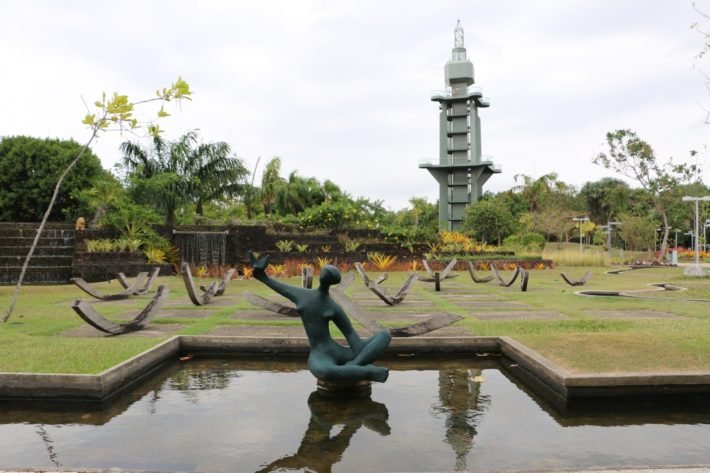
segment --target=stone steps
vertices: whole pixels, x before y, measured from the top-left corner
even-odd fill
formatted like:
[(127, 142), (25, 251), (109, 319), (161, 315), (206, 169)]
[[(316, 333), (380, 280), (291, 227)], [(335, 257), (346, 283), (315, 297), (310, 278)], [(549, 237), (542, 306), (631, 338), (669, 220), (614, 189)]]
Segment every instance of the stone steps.
[[(72, 275), (75, 233), (71, 225), (61, 224), (48, 224), (44, 229), (33, 254), (23, 280), (23, 284), (68, 284)], [(16, 284), (27, 254), (35, 238), (39, 224), (21, 223), (4, 223), (0, 224), (0, 285), (12, 285)]]
[[(44, 256), (72, 256), (74, 252), (74, 246), (40, 246), (38, 245), (33, 253), (33, 257)], [(2, 241), (0, 238), (0, 257), (9, 257), (20, 256), (24, 258), (27, 254), (31, 244), (24, 246), (19, 245), (11, 246), (2, 246)]]
[[(72, 275), (72, 267), (44, 266), (29, 266), (26, 272), (23, 280), (23, 284), (32, 285), (32, 284), (43, 285), (49, 285), (70, 284)], [(0, 285), (15, 285), (19, 277), (21, 267), (0, 267)]]

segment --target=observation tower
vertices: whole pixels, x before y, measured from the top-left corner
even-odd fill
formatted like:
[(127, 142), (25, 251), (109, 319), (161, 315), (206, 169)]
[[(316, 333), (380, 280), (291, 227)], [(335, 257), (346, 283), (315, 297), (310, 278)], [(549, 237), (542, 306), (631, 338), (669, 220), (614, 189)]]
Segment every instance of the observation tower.
[(431, 100), (439, 103), (439, 162), (421, 162), (418, 167), (428, 170), (439, 184), (439, 226), (441, 230), (456, 230), (463, 218), (468, 204), (477, 202), (482, 194), (482, 185), (495, 173), (500, 173), (501, 169), (495, 166), (492, 161), (483, 159), (481, 153), (481, 131), (478, 109), (490, 107), (488, 99), (483, 97), (481, 88), (474, 86), (474, 73), (473, 64), (467, 58), (464, 42), (464, 32), (458, 20), (454, 33), (454, 46), (450, 60), (445, 64), (445, 90), (432, 92)]

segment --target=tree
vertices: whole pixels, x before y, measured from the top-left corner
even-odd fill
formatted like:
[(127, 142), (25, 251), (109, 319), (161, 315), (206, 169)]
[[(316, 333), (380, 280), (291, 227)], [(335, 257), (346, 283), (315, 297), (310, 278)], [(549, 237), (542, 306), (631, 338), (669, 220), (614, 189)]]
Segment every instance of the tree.
[(119, 181), (109, 173), (102, 178), (94, 182), (94, 185), (90, 188), (81, 190), (78, 195), (79, 201), (83, 203), (89, 211), (93, 212), (93, 217), (91, 217), (88, 223), (89, 228), (100, 228), (108, 210), (114, 202), (120, 201), (126, 198), (126, 192)]
[(211, 143), (199, 143), (196, 131), (190, 131), (174, 141), (165, 141), (161, 136), (153, 136), (152, 148), (146, 149), (139, 144), (129, 141), (122, 143), (121, 148), (124, 155), (124, 165), (129, 173), (130, 189), (136, 200), (159, 210), (165, 217), (167, 225), (174, 226), (176, 222), (176, 211), (186, 203), (195, 203), (197, 215), (203, 215), (205, 203), (219, 198), (234, 197), (245, 190), (244, 178), (249, 174), (242, 162), (232, 155), (229, 145), (223, 142)]
[[(32, 244), (23, 264), (13, 296), (11, 303), (1, 321), (6, 322), (9, 318), (16, 304), (25, 274), (40, 237), (55, 203), (62, 184), (65, 178), (88, 150), (90, 145), (102, 131), (112, 128), (119, 130), (135, 130), (140, 127), (140, 122), (133, 114), (135, 105), (143, 104), (156, 101), (162, 102), (186, 100), (190, 100), (191, 93), (188, 83), (178, 77), (177, 81), (168, 88), (156, 91), (156, 97), (132, 103), (127, 96), (116, 93), (109, 99), (104, 92), (101, 100), (94, 101), (95, 113), (88, 111), (82, 122), (90, 128), (90, 137), (78, 153), (74, 160), (69, 163), (58, 179), (46, 211), (39, 226)], [(157, 136), (161, 131), (158, 124), (154, 121), (143, 122), (151, 136)], [(162, 106), (157, 113), (157, 119), (168, 115)]]
[(542, 206), (546, 197), (555, 190), (561, 190), (563, 186), (567, 186), (562, 182), (557, 180), (558, 176), (553, 172), (544, 175), (536, 179), (530, 176), (523, 174), (517, 174), (513, 177), (516, 182), (521, 178), (522, 184), (516, 187), (515, 191), (520, 192), (529, 203), (531, 212), (535, 214)]
[(262, 174), (262, 179), (260, 195), (265, 214), (271, 214), (276, 200), (278, 189), (283, 184), (283, 179), (280, 175), (281, 163), (281, 159), (278, 157), (273, 157), (267, 164)]
[(627, 212), (630, 204), (632, 192), (628, 185), (622, 180), (614, 178), (606, 177), (597, 181), (587, 182), (580, 190), (580, 196), (585, 203), (591, 220), (599, 224), (604, 224), (618, 217), (619, 214)]
[(674, 191), (678, 186), (698, 180), (699, 172), (698, 166), (686, 164), (675, 164), (670, 160), (663, 164), (659, 163), (651, 146), (646, 142), (640, 139), (635, 132), (627, 129), (606, 133), (608, 152), (599, 154), (593, 159), (594, 163), (605, 167), (634, 180), (652, 197), (654, 206), (663, 221), (663, 236), (659, 259), (664, 257), (668, 248), (668, 239), (671, 229), (667, 210)]
[[(82, 146), (72, 140), (42, 139), (25, 136), (0, 138), (0, 221), (39, 221), (50, 202), (53, 188), (62, 172), (81, 151)], [(56, 196), (55, 204), (47, 219), (53, 221), (61, 221), (68, 217), (73, 220), (78, 215), (77, 210), (81, 206), (76, 194), (83, 189), (90, 188), (94, 182), (103, 178), (107, 172), (102, 169), (100, 160), (90, 151), (86, 151), (75, 168), (66, 175), (64, 184)]]
[(496, 241), (499, 246), (503, 239), (515, 232), (516, 226), (516, 222), (511, 212), (502, 202), (495, 199), (482, 200), (468, 207), (461, 226), (462, 231), (472, 233), (475, 238), (485, 242)]
[(626, 249), (630, 250), (643, 251), (655, 248), (656, 238), (656, 224), (651, 216), (641, 216), (621, 215), (620, 220), (622, 224), (619, 231), (620, 238), (624, 241)]

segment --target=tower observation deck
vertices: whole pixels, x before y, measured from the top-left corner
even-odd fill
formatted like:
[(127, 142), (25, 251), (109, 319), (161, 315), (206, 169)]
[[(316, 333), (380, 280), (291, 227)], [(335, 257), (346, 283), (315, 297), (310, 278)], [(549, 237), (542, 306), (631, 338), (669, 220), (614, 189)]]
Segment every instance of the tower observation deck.
[(478, 109), (490, 107), (489, 100), (482, 95), (481, 87), (475, 87), (473, 64), (467, 59), (463, 29), (458, 21), (454, 33), (454, 46), (450, 60), (445, 64), (445, 76), (446, 90), (432, 92), (431, 100), (439, 103), (439, 128), (440, 142), (438, 163), (427, 162), (418, 164), (420, 168), (427, 169), (437, 181), (439, 185), (439, 226), (441, 230), (456, 230), (463, 218), (468, 204), (477, 202), (482, 194), (482, 187), (492, 174), (502, 172), (492, 161), (482, 159), (481, 150), (481, 130)]

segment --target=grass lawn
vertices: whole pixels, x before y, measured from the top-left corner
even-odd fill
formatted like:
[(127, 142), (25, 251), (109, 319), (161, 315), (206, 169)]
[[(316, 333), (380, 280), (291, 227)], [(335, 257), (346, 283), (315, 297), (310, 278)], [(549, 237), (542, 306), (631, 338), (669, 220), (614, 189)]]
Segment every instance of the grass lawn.
[[(442, 282), (442, 293), (435, 293), (431, 283), (416, 282), (410, 291), (411, 297), (428, 302), (426, 309), (409, 306), (414, 313), (454, 312), (466, 318), (456, 324), (472, 335), (512, 336), (572, 372), (710, 371), (710, 302), (687, 301), (691, 299), (710, 300), (710, 279), (685, 278), (680, 268), (645, 269), (614, 275), (604, 274), (609, 268), (594, 267), (591, 279), (581, 289), (565, 285), (559, 275), (561, 270), (577, 278), (590, 268), (568, 267), (549, 270), (532, 271), (527, 293), (520, 292), (517, 282), (508, 288), (490, 284), (475, 284), (464, 271), (456, 278)], [(25, 286), (9, 322), (0, 325), (0, 372), (97, 373), (143, 351), (175, 334), (205, 334), (218, 327), (242, 325), (263, 325), (300, 326), (300, 320), (286, 318), (269, 321), (240, 318), (239, 314), (256, 309), (241, 297), (244, 290), (266, 296), (270, 291), (255, 280), (233, 280), (221, 302), (197, 308), (191, 304), (180, 277), (160, 277), (158, 283), (168, 285), (171, 290), (166, 305), (153, 323), (177, 328), (173, 333), (151, 337), (141, 336), (93, 337), (70, 335), (86, 325), (70, 308), (74, 299), (89, 297), (74, 286)], [(649, 288), (648, 284), (661, 282), (687, 287), (687, 291), (646, 293), (654, 299), (607, 297), (584, 297), (574, 294), (577, 289), (632, 290)], [(109, 318), (123, 320), (139, 311), (151, 296), (142, 296), (128, 301), (97, 302), (96, 311)], [(392, 273), (383, 285), (394, 292), (406, 277), (407, 273)], [(9, 304), (14, 287), (0, 287), (0, 306), (4, 310)], [(120, 286), (115, 282), (95, 285), (104, 292), (119, 292)], [(382, 312), (403, 313), (407, 311), (407, 298), (403, 304), (390, 309), (382, 303)], [(454, 293), (466, 292), (477, 297), (464, 304)], [(549, 319), (524, 318), (524, 313), (553, 314)], [(357, 277), (349, 291), (365, 289)], [(300, 279), (292, 278), (288, 282), (298, 284)], [(394, 319), (387, 324), (401, 325)]]

